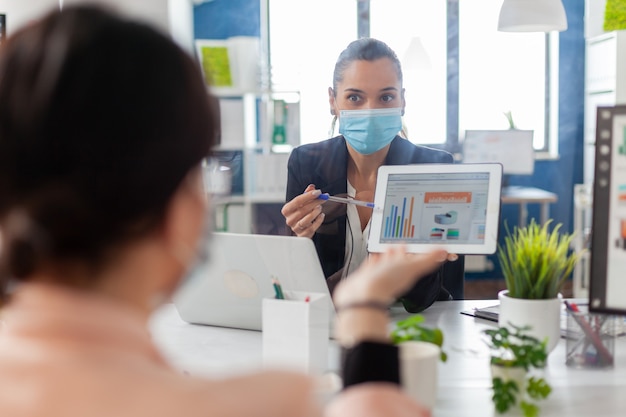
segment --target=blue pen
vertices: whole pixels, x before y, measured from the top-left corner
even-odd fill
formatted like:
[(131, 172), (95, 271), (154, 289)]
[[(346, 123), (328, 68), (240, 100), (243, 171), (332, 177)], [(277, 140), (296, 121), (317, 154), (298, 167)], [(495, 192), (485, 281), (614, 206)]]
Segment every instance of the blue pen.
[(367, 202), (348, 198), (344, 198), (340, 197), (332, 196), (327, 193), (323, 193), (318, 196), (318, 199), (326, 200), (346, 204), (352, 204), (365, 207), (375, 208), (375, 204), (371, 202)]

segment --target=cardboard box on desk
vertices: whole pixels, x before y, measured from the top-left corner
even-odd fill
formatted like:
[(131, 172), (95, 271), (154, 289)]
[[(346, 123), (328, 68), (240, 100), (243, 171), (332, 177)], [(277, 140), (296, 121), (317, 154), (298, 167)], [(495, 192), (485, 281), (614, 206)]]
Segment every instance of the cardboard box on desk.
[(320, 293), (309, 293), (290, 291), (285, 291), (285, 299), (262, 299), (263, 362), (266, 367), (276, 367), (292, 369), (310, 373), (322, 373), (328, 368), (329, 319), (329, 299), (327, 295)]

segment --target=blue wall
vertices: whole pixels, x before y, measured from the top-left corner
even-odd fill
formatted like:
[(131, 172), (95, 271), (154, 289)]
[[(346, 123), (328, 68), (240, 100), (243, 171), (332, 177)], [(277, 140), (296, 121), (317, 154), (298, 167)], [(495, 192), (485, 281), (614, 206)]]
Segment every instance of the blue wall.
[(210, 2), (194, 6), (194, 37), (197, 39), (224, 39), (234, 36), (260, 36), (260, 0), (215, 0)]

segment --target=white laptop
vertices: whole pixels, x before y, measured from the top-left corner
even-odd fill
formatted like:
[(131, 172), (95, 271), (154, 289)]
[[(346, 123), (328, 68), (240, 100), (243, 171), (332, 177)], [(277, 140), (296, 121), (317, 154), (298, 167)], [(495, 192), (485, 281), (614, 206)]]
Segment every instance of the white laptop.
[(198, 266), (191, 271), (188, 282), (174, 295), (174, 303), (182, 319), (189, 323), (253, 330), (262, 330), (262, 298), (275, 298), (275, 291), (271, 281), (273, 276), (278, 279), (284, 291), (297, 291), (326, 294), (328, 298), (330, 327), (335, 317), (335, 311), (315, 247), (311, 239), (289, 236), (225, 233), (212, 233), (210, 248), (210, 258), (207, 264)]

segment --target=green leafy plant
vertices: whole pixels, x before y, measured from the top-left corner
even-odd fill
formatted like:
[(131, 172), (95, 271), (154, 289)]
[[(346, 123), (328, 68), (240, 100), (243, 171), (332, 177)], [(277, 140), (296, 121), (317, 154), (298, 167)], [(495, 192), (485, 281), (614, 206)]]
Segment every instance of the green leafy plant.
[(556, 225), (552, 231), (548, 230), (552, 219), (540, 227), (533, 218), (529, 225), (521, 228), (515, 227), (512, 234), (506, 224), (505, 228), (507, 233), (503, 245), (498, 246), (498, 257), (508, 292), (509, 297), (527, 299), (547, 299), (557, 297), (569, 275), (580, 258), (581, 253), (574, 253), (569, 250), (574, 234), (560, 233), (561, 224)]
[[(432, 343), (442, 348), (443, 342), (443, 332), (438, 328), (430, 328), (423, 325), (425, 319), (423, 315), (419, 314), (415, 314), (403, 320), (396, 322), (395, 327), (390, 334), (392, 343), (397, 344), (408, 341), (422, 341)], [(442, 349), (441, 351), (440, 357), (442, 362), (447, 361), (447, 355)]]
[(520, 381), (512, 379), (506, 380), (499, 376), (494, 376), (492, 380), (493, 392), (492, 400), (498, 413), (505, 413), (519, 401), (519, 406), (525, 417), (536, 417), (539, 413), (539, 408), (535, 402), (547, 398), (551, 392), (551, 388), (544, 378), (531, 375), (531, 371), (545, 369), (548, 354), (546, 348), (547, 340), (541, 341), (527, 334), (529, 327), (519, 327), (511, 325), (512, 332), (507, 326), (483, 331), (489, 338), (487, 343), (491, 350), (491, 367), (516, 368), (524, 370), (524, 376), (521, 382), (524, 386), (519, 386)]
[(506, 117), (509, 124), (509, 129), (516, 129), (516, 126), (512, 116), (512, 112), (510, 111), (506, 111), (508, 112), (504, 112), (505, 117)]

